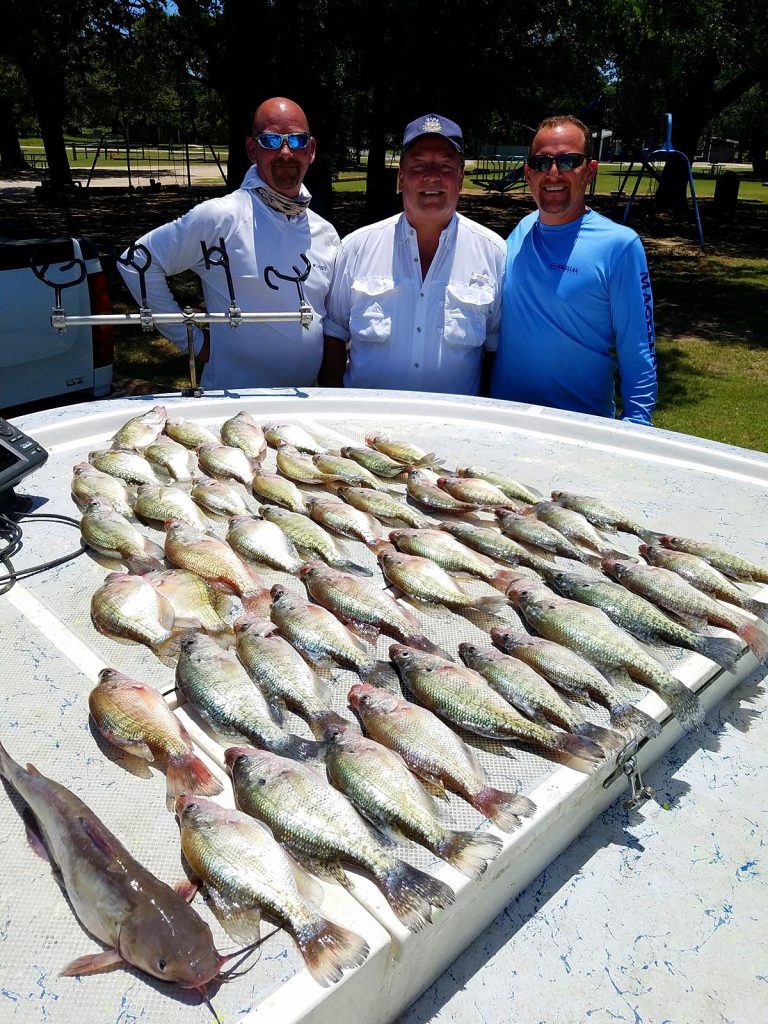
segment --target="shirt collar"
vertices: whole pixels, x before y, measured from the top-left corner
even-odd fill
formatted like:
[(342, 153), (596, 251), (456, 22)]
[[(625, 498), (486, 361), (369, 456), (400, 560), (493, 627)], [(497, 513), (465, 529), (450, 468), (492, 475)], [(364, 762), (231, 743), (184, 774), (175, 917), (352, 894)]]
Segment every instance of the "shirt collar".
[[(253, 190), (259, 188), (264, 188), (268, 187), (261, 178), (255, 165), (251, 164), (241, 184), (240, 189)], [(299, 198), (303, 205), (307, 204), (311, 198), (311, 194), (302, 182), (299, 193)]]

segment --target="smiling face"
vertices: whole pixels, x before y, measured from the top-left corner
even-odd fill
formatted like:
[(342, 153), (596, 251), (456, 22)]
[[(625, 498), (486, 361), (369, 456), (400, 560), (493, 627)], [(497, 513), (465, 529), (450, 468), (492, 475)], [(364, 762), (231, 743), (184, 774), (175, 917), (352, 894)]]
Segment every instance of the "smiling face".
[(303, 110), (296, 104), (284, 98), (275, 98), (264, 102), (255, 112), (253, 126), (253, 137), (247, 138), (246, 147), (249, 158), (256, 165), (259, 175), (266, 185), (285, 196), (292, 198), (297, 196), (309, 165), (314, 161), (316, 144), (314, 138), (310, 138), (309, 145), (303, 149), (291, 150), (285, 140), (278, 150), (264, 150), (256, 141), (254, 137), (263, 132), (277, 133), (281, 135), (296, 133), (305, 133), (309, 131), (307, 120)]
[[(548, 172), (537, 172), (526, 164), (525, 173), (533, 197), (539, 209), (541, 223), (549, 225), (565, 224), (580, 217), (586, 210), (585, 193), (597, 170), (597, 161), (591, 160), (570, 171), (561, 171), (554, 163)], [(531, 156), (573, 153), (585, 153), (585, 141), (583, 133), (576, 125), (566, 124), (551, 128), (544, 128), (537, 133), (531, 145)]]
[(416, 140), (402, 155), (399, 176), (399, 185), (402, 192), (404, 212), (409, 223), (415, 227), (433, 225), (441, 229), (447, 225), (455, 212), (463, 179), (463, 160), (451, 143), (441, 136), (426, 136)]

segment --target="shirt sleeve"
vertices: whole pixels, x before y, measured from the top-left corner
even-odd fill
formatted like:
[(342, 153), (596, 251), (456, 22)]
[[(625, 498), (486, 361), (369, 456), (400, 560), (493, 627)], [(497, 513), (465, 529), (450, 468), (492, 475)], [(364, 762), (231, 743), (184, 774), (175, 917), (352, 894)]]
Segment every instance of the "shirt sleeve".
[[(139, 238), (138, 242), (147, 248), (152, 259), (145, 275), (145, 282), (148, 306), (153, 313), (180, 313), (181, 309), (175, 300), (168, 286), (167, 277), (189, 270), (198, 271), (203, 265), (201, 239), (207, 239), (210, 233), (210, 219), (200, 205), (180, 218), (152, 230)], [(187, 330), (183, 324), (165, 324), (156, 328), (183, 352), (187, 351)], [(116, 266), (137, 303), (141, 302), (139, 272), (118, 262)], [(196, 326), (193, 331), (196, 353), (202, 344), (203, 334)], [(141, 262), (142, 256), (137, 253), (136, 260)]]
[(636, 236), (620, 254), (611, 279), (610, 289), (611, 313), (616, 343), (623, 411), (621, 419), (651, 426), (651, 415), (657, 399), (657, 373), (652, 291), (646, 257), (640, 239)]
[(498, 348), (501, 324), (502, 301), (506, 263), (506, 247), (495, 249), (495, 297), (490, 309), (487, 321), (486, 336), (483, 348), (487, 352), (496, 352)]
[(337, 338), (345, 342), (350, 341), (350, 333), (349, 328), (351, 308), (351, 280), (348, 267), (349, 261), (349, 251), (342, 241), (337, 251), (332, 280), (327, 300), (326, 307), (327, 312), (323, 325), (325, 335)]

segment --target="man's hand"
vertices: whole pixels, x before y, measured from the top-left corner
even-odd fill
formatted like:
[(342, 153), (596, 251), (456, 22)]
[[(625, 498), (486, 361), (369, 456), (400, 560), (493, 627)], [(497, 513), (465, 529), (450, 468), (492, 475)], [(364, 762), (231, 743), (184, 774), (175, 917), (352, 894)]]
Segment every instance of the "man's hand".
[(318, 383), (320, 387), (343, 388), (343, 377), (347, 361), (347, 344), (336, 337), (324, 336), (324, 347), (322, 363), (318, 373)]

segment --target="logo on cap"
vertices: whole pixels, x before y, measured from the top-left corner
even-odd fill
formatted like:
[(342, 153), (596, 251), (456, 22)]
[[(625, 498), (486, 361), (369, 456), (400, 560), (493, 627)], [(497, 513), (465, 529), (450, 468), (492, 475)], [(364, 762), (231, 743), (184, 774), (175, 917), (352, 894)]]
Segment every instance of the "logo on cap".
[(435, 115), (431, 115), (426, 117), (421, 126), (421, 131), (427, 133), (441, 133), (443, 129), (440, 121)]

